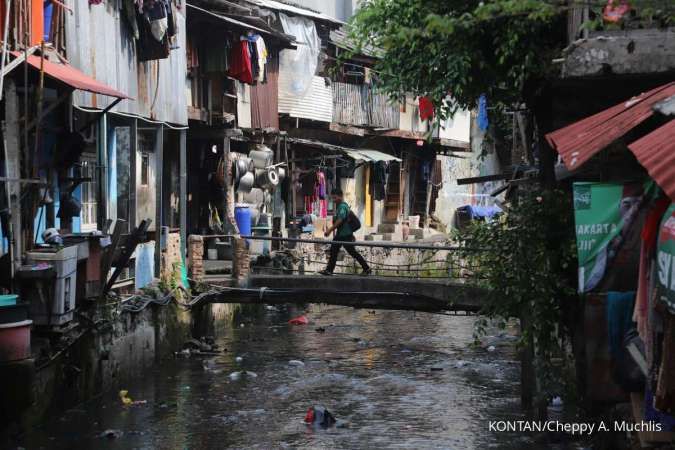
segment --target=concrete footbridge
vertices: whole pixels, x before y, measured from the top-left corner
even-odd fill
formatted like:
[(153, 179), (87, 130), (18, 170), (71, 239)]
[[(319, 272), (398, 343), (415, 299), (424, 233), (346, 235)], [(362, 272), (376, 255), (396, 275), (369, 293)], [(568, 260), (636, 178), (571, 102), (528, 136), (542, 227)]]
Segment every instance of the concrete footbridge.
[[(281, 274), (251, 273), (235, 287), (227, 286), (213, 286), (192, 299), (191, 306), (210, 303), (280, 304), (295, 303), (299, 304), (320, 303), (370, 309), (408, 310), (441, 313), (465, 312), (475, 313), (481, 310), (485, 296), (485, 290), (467, 283), (465, 279), (453, 279), (448, 272), (448, 277), (385, 276), (349, 274), (339, 274), (329, 275), (289, 273)], [(358, 247), (403, 248), (411, 250), (426, 250), (449, 251), (457, 248), (436, 245), (397, 243), (385, 243), (364, 241), (352, 243)], [(263, 239), (297, 242), (327, 244), (324, 240), (263, 237)], [(251, 239), (261, 239), (257, 235)]]

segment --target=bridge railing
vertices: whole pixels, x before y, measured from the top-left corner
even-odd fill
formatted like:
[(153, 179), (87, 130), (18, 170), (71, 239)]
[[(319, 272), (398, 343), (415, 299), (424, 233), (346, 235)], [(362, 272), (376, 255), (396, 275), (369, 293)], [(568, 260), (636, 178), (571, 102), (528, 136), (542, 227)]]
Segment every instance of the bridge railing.
[[(271, 252), (269, 256), (264, 256), (253, 259), (250, 269), (253, 274), (282, 275), (311, 274), (323, 269), (327, 261), (326, 253), (330, 244), (337, 243), (356, 246), (363, 255), (377, 276), (404, 278), (428, 278), (465, 281), (473, 275), (472, 260), (465, 255), (484, 250), (449, 245), (445, 242), (424, 242), (420, 243), (367, 241), (336, 241), (325, 239), (313, 239), (285, 237), (217, 235), (207, 235), (203, 239), (225, 238), (230, 239), (244, 239), (250, 241), (269, 241), (278, 243), (278, 249)], [(338, 273), (353, 274), (358, 272), (358, 264), (350, 258), (339, 261), (336, 267)]]

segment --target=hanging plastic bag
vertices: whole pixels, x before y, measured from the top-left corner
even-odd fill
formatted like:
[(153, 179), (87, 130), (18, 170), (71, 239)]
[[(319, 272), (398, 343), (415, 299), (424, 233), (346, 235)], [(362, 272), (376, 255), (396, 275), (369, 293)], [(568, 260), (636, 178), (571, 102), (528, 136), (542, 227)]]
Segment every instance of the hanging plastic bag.
[(280, 51), (279, 70), (279, 95), (284, 96), (294, 96), (303, 99), (310, 87), (317, 68), (321, 42), (318, 36), (314, 21), (300, 16), (288, 16), (279, 12), (280, 20), (285, 33), (294, 36), (297, 42), (297, 49)]
[(302, 315), (302, 316), (297, 317), (290, 320), (289, 321), (288, 323), (292, 325), (306, 325), (310, 322), (306, 316)]

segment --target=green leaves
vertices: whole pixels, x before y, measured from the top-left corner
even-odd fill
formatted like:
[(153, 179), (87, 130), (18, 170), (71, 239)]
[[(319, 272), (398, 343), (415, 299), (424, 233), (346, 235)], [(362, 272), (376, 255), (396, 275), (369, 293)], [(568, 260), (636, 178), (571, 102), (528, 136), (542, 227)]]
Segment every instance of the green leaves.
[[(559, 389), (563, 373), (549, 362), (554, 359), (566, 358), (567, 333), (563, 325), (562, 308), (563, 302), (568, 301), (575, 295), (574, 269), (576, 265), (576, 255), (574, 247), (574, 231), (570, 195), (561, 191), (525, 191), (521, 189), (519, 193), (519, 202), (498, 220), (490, 223), (479, 222), (455, 236), (460, 247), (468, 249), (461, 254), (473, 269), (470, 280), (474, 283), (488, 288), (490, 293), (483, 312), (488, 318), (497, 319), (521, 318), (525, 313), (529, 316), (521, 335), (523, 342), (530, 337), (535, 341), (537, 365), (549, 390)], [(559, 236), (560, 242), (551, 243), (550, 236)], [(485, 251), (470, 251), (471, 248), (485, 248)]]
[(493, 105), (501, 103), (510, 105), (521, 101), (522, 86), (526, 77), (546, 75), (551, 68), (548, 48), (559, 48), (564, 41), (565, 28), (562, 13), (551, 3), (539, 0), (444, 1), (418, 0), (375, 0), (364, 3), (351, 22), (351, 38), (361, 45), (371, 45), (383, 48), (386, 54), (375, 66), (381, 74), (381, 88), (394, 97), (402, 92), (430, 96), (437, 106), (439, 118), (444, 118), (454, 110), (443, 103), (448, 94), (457, 102), (453, 107), (473, 108), (479, 96), (485, 92)]

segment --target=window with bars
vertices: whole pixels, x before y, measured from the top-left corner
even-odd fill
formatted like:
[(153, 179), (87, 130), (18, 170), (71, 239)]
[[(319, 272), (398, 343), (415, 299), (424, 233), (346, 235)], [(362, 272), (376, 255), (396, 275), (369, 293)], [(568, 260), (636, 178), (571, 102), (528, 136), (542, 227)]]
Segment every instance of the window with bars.
[(92, 180), (81, 183), (81, 229), (83, 232), (97, 230), (97, 210), (96, 187), (97, 183), (96, 168), (96, 159), (93, 157), (81, 160), (81, 167), (80, 176), (84, 178), (89, 178)]

